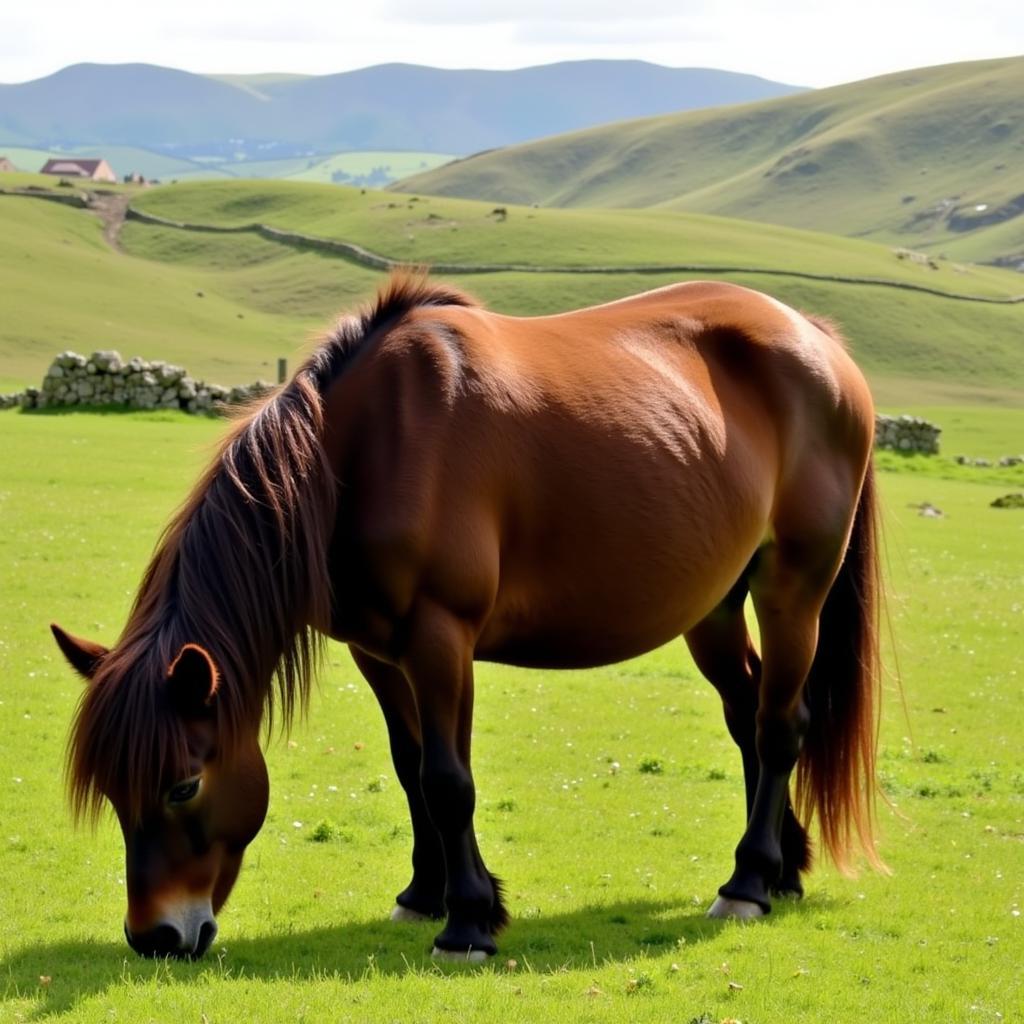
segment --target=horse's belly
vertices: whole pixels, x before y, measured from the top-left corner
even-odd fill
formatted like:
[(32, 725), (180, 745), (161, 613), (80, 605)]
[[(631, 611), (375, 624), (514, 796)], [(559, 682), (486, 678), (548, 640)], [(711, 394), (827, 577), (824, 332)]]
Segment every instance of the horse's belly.
[(526, 567), (512, 566), (501, 582), (494, 608), (480, 635), (475, 652), (478, 659), (535, 667), (586, 667), (617, 662), (649, 651), (684, 633), (707, 615), (724, 597), (744, 569), (762, 537), (753, 527), (742, 537), (722, 538), (721, 545), (687, 544), (680, 537), (678, 547), (651, 543), (624, 546), (613, 555), (607, 549), (595, 548), (588, 558), (545, 559)]
[(650, 651), (675, 638), (685, 630), (676, 628), (658, 630), (647, 628), (624, 635), (614, 635), (600, 629), (584, 630), (569, 624), (562, 628), (549, 623), (539, 628), (488, 628), (481, 637), (475, 651), (475, 659), (517, 666), (548, 669), (585, 668), (615, 663)]

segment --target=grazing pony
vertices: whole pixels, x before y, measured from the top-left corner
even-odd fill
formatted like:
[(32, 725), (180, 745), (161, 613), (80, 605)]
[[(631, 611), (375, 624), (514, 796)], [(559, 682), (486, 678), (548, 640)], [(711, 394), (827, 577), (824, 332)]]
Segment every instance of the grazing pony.
[[(604, 665), (637, 655), (683, 635), (699, 668), (720, 694), (745, 773), (747, 824), (710, 916), (748, 918), (768, 913), (773, 893), (799, 894), (811, 854), (804, 822), (817, 815), (825, 848), (841, 866), (856, 839), (877, 864), (872, 835), (878, 675), (875, 494), (870, 465), (874, 411), (867, 387), (834, 328), (754, 291), (726, 283), (688, 282), (572, 313), (523, 319), (491, 313), (457, 290), (419, 276), (399, 273), (360, 314), (343, 318), (286, 386), (234, 424), (215, 459), (162, 536), (120, 639), (111, 650), (52, 628), (69, 663), (88, 680), (69, 741), (69, 780), (77, 816), (95, 816), (109, 799), (123, 828), (127, 860), (127, 940), (140, 954), (200, 957), (267, 808), (268, 780), (258, 738), (274, 709), (287, 722), (304, 703), (325, 637), (345, 642), (382, 707), (413, 826), (412, 877), (392, 916), (446, 918), (434, 951), (479, 959), (496, 952), (495, 937), (507, 920), (501, 886), (485, 865), (473, 829), (475, 790), (470, 764), (475, 660), (550, 669)], [(743, 608), (749, 593), (760, 629), (760, 653), (749, 638)]]

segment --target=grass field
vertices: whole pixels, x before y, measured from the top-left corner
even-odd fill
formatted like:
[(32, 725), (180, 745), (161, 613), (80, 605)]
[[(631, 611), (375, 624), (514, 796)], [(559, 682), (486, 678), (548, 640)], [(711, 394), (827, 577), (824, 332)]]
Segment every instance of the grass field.
[[(522, 315), (541, 314), (604, 301), (688, 277), (719, 276), (769, 292), (795, 306), (839, 319), (883, 403), (1020, 403), (1024, 376), (1024, 307), (961, 301), (892, 287), (811, 280), (790, 275), (804, 271), (876, 278), (999, 297), (1021, 290), (1021, 277), (1005, 271), (941, 263), (938, 272), (897, 260), (887, 248), (862, 242), (705, 216), (657, 215), (647, 211), (569, 211), (510, 208), (502, 220), (491, 205), (456, 200), (400, 199), (386, 194), (307, 184), (235, 182), (172, 186), (136, 194), (133, 203), (163, 216), (229, 227), (261, 220), (274, 226), (353, 241), (397, 260), (521, 264), (524, 270), (457, 276), (453, 279), (500, 311)], [(382, 276), (344, 259), (283, 246), (250, 233), (218, 235), (127, 223), (117, 253), (103, 242), (100, 221), (87, 212), (35, 200), (0, 196), (0, 226), (7, 243), (0, 250), (0, 271), (7, 287), (0, 291), (0, 391), (36, 384), (55, 353), (67, 348), (88, 352), (113, 346), (124, 354), (175, 360), (205, 379), (229, 385), (271, 375), (278, 356), (296, 360), (312, 335), (343, 309), (372, 293)], [(665, 265), (760, 266), (780, 273), (585, 272), (601, 266)], [(575, 264), (583, 273), (530, 272), (533, 267)], [(52, 301), (53, 281), (61, 282), (60, 302)]]
[[(51, 642), (48, 621), (108, 641), (116, 636), (159, 527), (192, 482), (222, 424), (171, 414), (0, 414), (4, 469), (0, 487), (0, 564), (5, 582), (0, 638), (0, 781), (3, 785), (0, 859), (0, 1020), (374, 1021), (503, 1020), (742, 1022), (907, 1021), (979, 1022), (1020, 1019), (1024, 1004), (1017, 952), (1024, 937), (1024, 764), (1019, 660), (1024, 622), (1019, 583), (1024, 513), (988, 507), (1014, 480), (983, 470), (948, 480), (942, 459), (915, 473), (908, 461), (883, 462), (891, 617), (907, 709), (890, 679), (884, 706), (880, 776), (893, 809), (883, 809), (883, 854), (895, 874), (844, 879), (825, 866), (811, 875), (807, 899), (751, 926), (707, 922), (702, 913), (728, 872), (742, 817), (741, 774), (714, 697), (678, 642), (632, 662), (595, 671), (556, 673), (479, 666), (474, 761), (479, 793), (477, 825), (491, 867), (508, 880), (513, 921), (496, 962), (479, 969), (439, 968), (427, 956), (435, 927), (387, 923), (393, 894), (407, 881), (409, 833), (378, 710), (341, 647), (333, 646), (306, 724), (268, 744), (273, 794), (268, 822), (252, 847), (211, 956), (197, 965), (145, 962), (131, 955), (119, 932), (124, 903), (122, 842), (113, 821), (104, 819), (96, 835), (73, 831), (63, 805), (60, 776), (63, 741), (79, 687)], [(1021, 413), (961, 408), (947, 418), (946, 450), (993, 455), (1021, 448)], [(942, 508), (944, 519), (921, 519), (910, 506), (926, 500)], [(336, 838), (325, 844), (310, 839), (323, 821)], [(649, 758), (660, 762), (660, 774), (639, 770)]]
[(535, 266), (622, 267), (693, 263), (710, 266), (754, 267), (884, 279), (953, 292), (995, 296), (1020, 295), (1024, 288), (1019, 274), (983, 266), (938, 262), (937, 268), (898, 259), (888, 247), (854, 239), (706, 215), (630, 210), (559, 210), (510, 207), (442, 197), (409, 196), (295, 183), (246, 182), (187, 184), (148, 191), (133, 202), (136, 208), (172, 220), (227, 228), (262, 223), (321, 237), (352, 240), (396, 260), (475, 264), (523, 264)]

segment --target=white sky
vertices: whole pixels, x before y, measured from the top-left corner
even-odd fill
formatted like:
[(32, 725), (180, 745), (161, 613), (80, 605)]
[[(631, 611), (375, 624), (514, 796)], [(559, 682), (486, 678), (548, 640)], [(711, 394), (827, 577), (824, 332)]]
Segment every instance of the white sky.
[(0, 9), (0, 83), (40, 78), (74, 62), (147, 62), (199, 72), (245, 73), (279, 71), (322, 74), (396, 61), (446, 67), (512, 68), (564, 60), (595, 58), (640, 59), (675, 67), (711, 67), (752, 73), (791, 84), (823, 86), (919, 66), (1024, 53), (1024, 0), (672, 0), (521, 0), (504, 4), (482, 0), (110, 0), (98, 4), (69, 0), (16, 3), (4, 0)]

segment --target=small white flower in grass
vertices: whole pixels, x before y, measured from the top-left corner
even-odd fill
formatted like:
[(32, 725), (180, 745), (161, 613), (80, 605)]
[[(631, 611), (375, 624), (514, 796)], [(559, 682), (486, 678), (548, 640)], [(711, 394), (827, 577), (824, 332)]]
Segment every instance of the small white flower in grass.
[(303, 823), (300, 821), (295, 820), (292, 824), (294, 828), (298, 829), (303, 827)]

